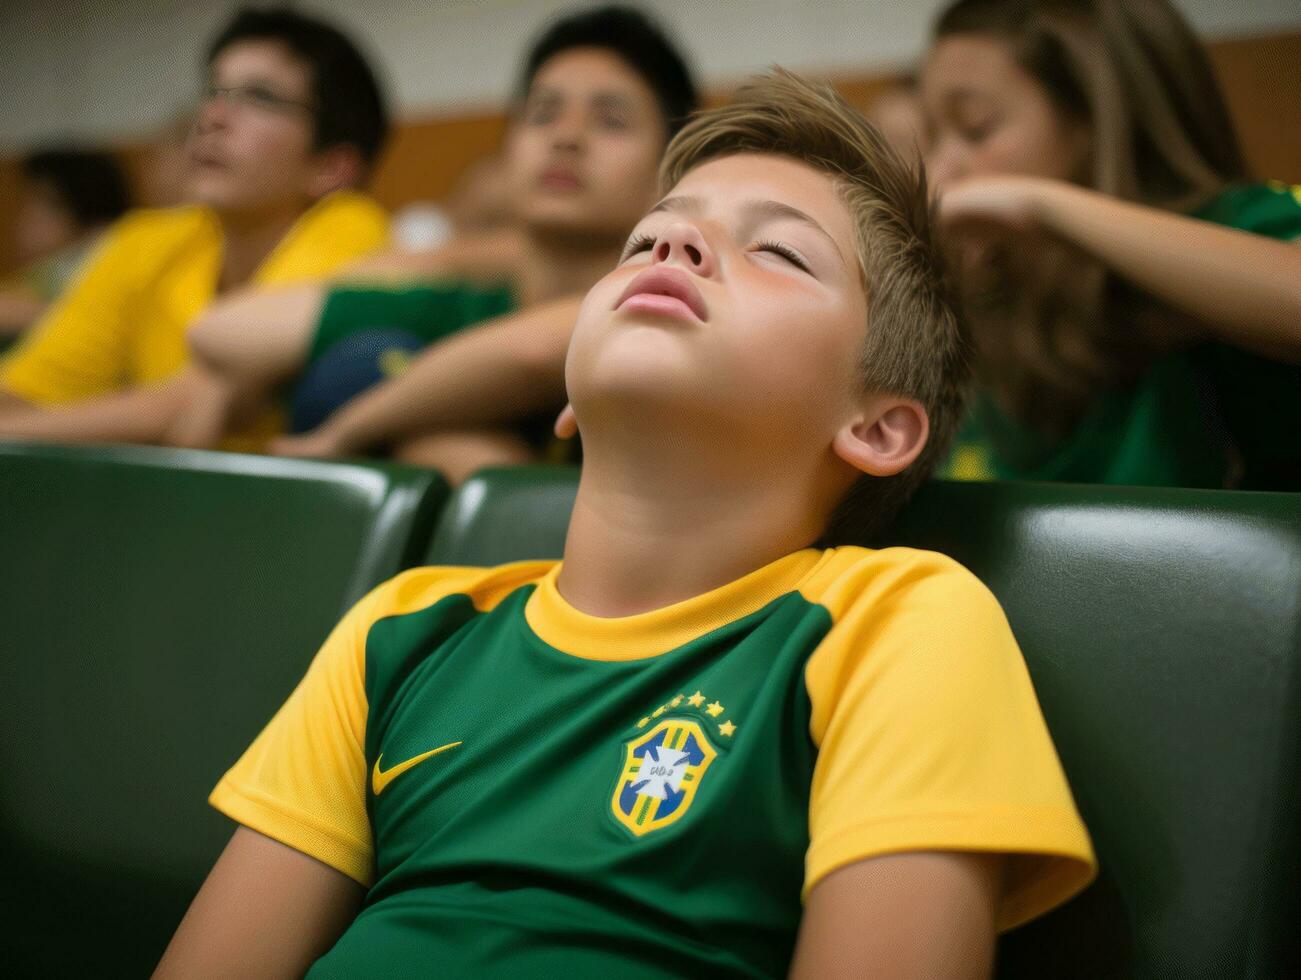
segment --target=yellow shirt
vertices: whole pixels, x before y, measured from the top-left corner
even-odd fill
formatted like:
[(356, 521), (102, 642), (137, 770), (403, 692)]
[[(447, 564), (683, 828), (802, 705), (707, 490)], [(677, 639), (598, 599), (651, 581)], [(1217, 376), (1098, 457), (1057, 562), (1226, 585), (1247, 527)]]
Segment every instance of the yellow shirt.
[[(117, 223), (105, 236), (64, 296), (0, 364), (0, 384), (29, 402), (50, 405), (80, 401), (121, 389), (161, 381), (177, 373), (189, 359), (185, 335), (190, 324), (214, 300), (223, 246), (221, 230), (214, 213), (202, 207), (186, 206), (172, 209), (135, 211)], [(283, 285), (319, 279), (381, 246), (387, 240), (387, 216), (369, 196), (343, 190), (327, 196), (305, 212), (251, 277), (253, 286)]]

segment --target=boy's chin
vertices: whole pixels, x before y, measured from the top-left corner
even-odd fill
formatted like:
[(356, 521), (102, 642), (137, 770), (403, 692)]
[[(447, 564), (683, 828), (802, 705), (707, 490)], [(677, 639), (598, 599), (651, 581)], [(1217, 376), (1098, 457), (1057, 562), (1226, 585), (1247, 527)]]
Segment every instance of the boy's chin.
[(600, 397), (659, 398), (682, 395), (701, 386), (702, 373), (675, 338), (667, 336), (657, 336), (659, 329), (636, 326), (630, 333), (608, 337), (600, 349), (573, 367), (583, 389), (592, 391)]

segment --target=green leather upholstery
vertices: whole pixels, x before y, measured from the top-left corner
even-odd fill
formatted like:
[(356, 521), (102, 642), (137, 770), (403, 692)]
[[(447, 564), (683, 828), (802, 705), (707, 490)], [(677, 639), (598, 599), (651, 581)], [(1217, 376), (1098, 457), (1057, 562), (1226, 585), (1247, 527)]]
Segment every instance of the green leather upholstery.
[(426, 542), (446, 488), (435, 474), (407, 468), (313, 463), (226, 454), (123, 448), (80, 449), (0, 444), (0, 615), (4, 639), (0, 662), (0, 899), (7, 975), (144, 976), (151, 970), (199, 884), (232, 831), (229, 821), (205, 805), (207, 792), (283, 701), (340, 614), (370, 588), (412, 563), (412, 541)]
[(570, 466), (538, 466), (523, 468), (497, 468), (484, 470), (466, 480), (452, 495), (441, 516), (423, 564), (432, 565), (494, 565), (523, 560), (560, 558), (577, 487), (578, 468)]
[[(902, 544), (944, 551), (966, 564), (998, 594), (1024, 650), (1042, 705), (1103, 866), (1097, 884), (1059, 910), (1003, 938), (998, 975), (1021, 978), (1223, 977), (1258, 978), (1296, 975), (1301, 798), (1301, 676), (1301, 495), (1051, 485), (934, 483), (925, 489), (881, 544)], [(463, 484), (444, 513), (427, 562), (484, 564), (560, 555), (576, 483), (574, 470), (488, 470)]]

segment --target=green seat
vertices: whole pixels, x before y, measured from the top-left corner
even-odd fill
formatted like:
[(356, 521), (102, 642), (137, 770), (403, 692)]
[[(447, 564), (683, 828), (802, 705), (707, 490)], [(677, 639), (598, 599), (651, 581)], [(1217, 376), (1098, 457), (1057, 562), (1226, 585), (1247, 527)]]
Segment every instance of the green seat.
[(7, 975), (147, 976), (232, 829), (229, 821), (205, 805), (207, 792), (284, 700), (340, 613), (376, 584), (411, 564), (413, 541), (426, 542), (446, 488), (437, 475), (408, 468), (316, 463), (237, 455), (124, 447), (85, 449), (0, 444), (0, 619), (3, 623), (0, 683), (5, 709), (0, 725), (0, 894)]
[[(1027, 658), (1049, 726), (1100, 856), (1103, 871), (1091, 889), (1053, 913), (1003, 938), (998, 975), (1019, 978), (1221, 977), (1260, 978), (1295, 974), (1300, 853), (1301, 775), (1301, 495), (1049, 485), (935, 483), (925, 488), (881, 544), (903, 544), (946, 552), (970, 567), (1000, 598)], [(452, 497), (426, 560), (430, 563), (498, 563), (517, 559), (559, 556), (576, 485), (575, 471), (495, 470), (473, 477)]]

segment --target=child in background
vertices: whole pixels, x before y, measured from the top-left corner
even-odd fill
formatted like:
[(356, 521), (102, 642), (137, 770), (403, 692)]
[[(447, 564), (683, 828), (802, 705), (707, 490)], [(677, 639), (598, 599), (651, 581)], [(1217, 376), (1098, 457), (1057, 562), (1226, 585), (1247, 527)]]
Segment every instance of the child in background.
[[(523, 234), (522, 248), (454, 246), (431, 256), (399, 255), (366, 262), (365, 281), (247, 296), (217, 309), (190, 334), (197, 356), (247, 398), (302, 372), (292, 399), (300, 408), (294, 430), (316, 429), (337, 408), (342, 419), (328, 422), (326, 437), (279, 441), (272, 449), (302, 455), (336, 455), (328, 435), (349, 429), (354, 407), (343, 403), (390, 373), (382, 370), (386, 351), (401, 343), (404, 352), (438, 342), (474, 324), (520, 310), (535, 332), (567, 334), (583, 291), (615, 260), (628, 230), (653, 199), (656, 168), (667, 140), (696, 106), (695, 89), (685, 65), (664, 35), (642, 13), (610, 6), (575, 14), (550, 26), (527, 56), (506, 141), (505, 163), (514, 211)], [(362, 414), (398, 402), (395, 425), (349, 443), (344, 451), (359, 452), (377, 445), (394, 445), (397, 457), (437, 468), (455, 481), (483, 465), (526, 462), (536, 457), (538, 439), (487, 389), (476, 400), (490, 403), (492, 424), (466, 429), (459, 419), (432, 417), (404, 402), (428, 388), (419, 360), (402, 376), (363, 396)], [(544, 401), (530, 407), (554, 412), (562, 400), (558, 348), (553, 379), (531, 386)], [(536, 340), (500, 350), (503, 359), (538, 348)]]
[(966, 341), (930, 241), (926, 184), (833, 92), (779, 72), (690, 123), (668, 147), (661, 180), (668, 193), (637, 225), (618, 265), (589, 291), (576, 322), (565, 370), (571, 402), (556, 427), (585, 437), (585, 462), (562, 562), (413, 570), (376, 589), (332, 633), (297, 690), (213, 793), (212, 803), (241, 823), (159, 965), (158, 978), (218, 975), (341, 977), (619, 977), (976, 978), (990, 975), (995, 933), (1039, 915), (1083, 887), (1094, 871), (1091, 849), (1042, 719), (1025, 665), (997, 601), (967, 570), (933, 552), (814, 545), (864, 539), (889, 520), (931, 468), (958, 420), (966, 377)]
[(41, 316), (47, 307), (62, 294), (106, 228), (123, 215), (130, 205), (130, 195), (122, 169), (109, 153), (72, 149), (51, 149), (29, 154), (21, 163), (22, 182), (15, 228), (15, 248), (23, 268), (20, 274), (0, 283), (0, 339), (20, 333)]
[[(187, 366), (186, 333), (196, 317), (218, 296), (250, 283), (261, 286), (318, 280), (386, 243), (388, 218), (373, 200), (358, 192), (386, 138), (387, 117), (375, 73), (351, 40), (331, 25), (285, 8), (256, 8), (240, 11), (211, 44), (189, 151), (187, 207), (134, 211), (113, 227), (65, 295), (0, 364), (0, 436), (79, 442), (160, 442), (195, 385)], [(274, 433), (275, 418), (260, 419), (263, 440)]]
[(940, 18), (920, 84), (933, 135), (927, 168), (939, 191), (942, 221), (964, 243), (966, 304), (976, 339), (979, 392), (946, 472), (955, 477), (1301, 490), (1301, 248), (1301, 190), (1250, 182), (1207, 54), (1168, 0), (958, 0)]

